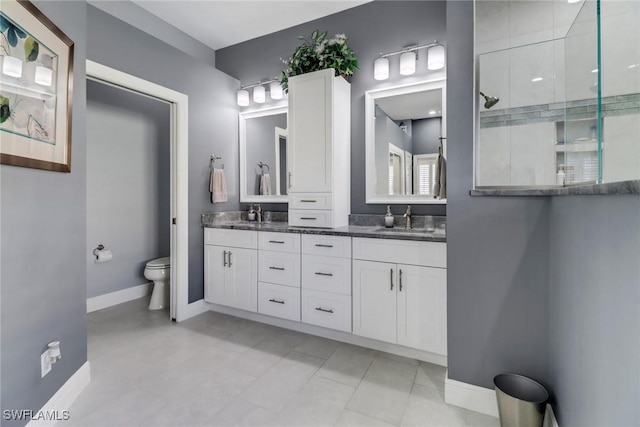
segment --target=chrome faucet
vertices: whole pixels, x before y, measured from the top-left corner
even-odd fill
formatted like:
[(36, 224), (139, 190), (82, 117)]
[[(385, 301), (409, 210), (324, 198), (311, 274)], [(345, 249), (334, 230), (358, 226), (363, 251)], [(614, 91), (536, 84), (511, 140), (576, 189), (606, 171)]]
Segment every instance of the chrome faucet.
[(262, 209), (260, 204), (257, 204), (256, 215), (256, 220), (258, 224), (261, 224), (262, 222)]
[(402, 215), (406, 218), (405, 229), (410, 229), (412, 228), (411, 217), (412, 219), (411, 206), (409, 205), (404, 215)]

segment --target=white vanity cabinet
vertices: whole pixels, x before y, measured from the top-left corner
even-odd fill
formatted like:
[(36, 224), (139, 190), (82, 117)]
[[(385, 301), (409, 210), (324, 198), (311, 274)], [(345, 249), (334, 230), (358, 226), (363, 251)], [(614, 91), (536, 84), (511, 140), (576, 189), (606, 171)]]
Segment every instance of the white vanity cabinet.
[(289, 216), (289, 223), (293, 226), (334, 228), (348, 225), (348, 216), (350, 212), (350, 84), (341, 77), (335, 77), (333, 68), (291, 77), (289, 81), (288, 142)]
[(206, 228), (205, 233), (204, 257), (205, 287), (205, 301), (253, 312), (257, 312), (257, 246), (258, 236), (256, 231), (220, 229)]
[(259, 232), (258, 279), (258, 312), (267, 315), (297, 321), (301, 320), (300, 305), (300, 282), (301, 276), (300, 247), (301, 235), (292, 233)]
[(382, 239), (353, 238), (353, 333), (365, 337), (414, 348), (444, 356), (447, 352), (446, 323), (446, 243), (405, 241)]
[(312, 235), (304, 234), (302, 238), (302, 321), (306, 323), (351, 333), (351, 237), (319, 235)]

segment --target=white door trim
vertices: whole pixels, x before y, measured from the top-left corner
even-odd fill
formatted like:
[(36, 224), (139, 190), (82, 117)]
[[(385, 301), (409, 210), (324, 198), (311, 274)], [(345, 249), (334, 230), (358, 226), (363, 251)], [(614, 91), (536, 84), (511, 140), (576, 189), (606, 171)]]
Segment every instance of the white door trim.
[(189, 317), (188, 302), (188, 96), (184, 94), (95, 62), (86, 60), (86, 72), (87, 78), (162, 100), (171, 104), (171, 217), (176, 219), (176, 224), (171, 226), (171, 297), (170, 308), (171, 317), (177, 321), (185, 320)]

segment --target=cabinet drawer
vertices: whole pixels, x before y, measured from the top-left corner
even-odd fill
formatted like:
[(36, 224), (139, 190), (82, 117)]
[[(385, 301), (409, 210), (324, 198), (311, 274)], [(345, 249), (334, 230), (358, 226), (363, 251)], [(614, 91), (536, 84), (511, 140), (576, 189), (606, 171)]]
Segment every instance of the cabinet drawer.
[(351, 332), (351, 296), (340, 295), (304, 289), (302, 292), (302, 321), (306, 323), (347, 332)]
[(307, 210), (312, 209), (332, 209), (332, 193), (293, 193), (289, 195), (289, 200), (290, 208), (297, 209), (303, 209)]
[(204, 233), (204, 243), (208, 245), (213, 245), (244, 248), (253, 249), (257, 249), (257, 239), (258, 241), (257, 231), (245, 230), (220, 229), (210, 228), (205, 228)]
[(332, 227), (332, 211), (312, 210), (293, 210), (289, 209), (289, 225), (300, 227), (311, 227), (328, 228)]
[(304, 254), (330, 256), (335, 257), (351, 258), (351, 237), (314, 235), (302, 235), (302, 253)]
[(266, 283), (258, 282), (258, 312), (262, 314), (273, 316), (296, 321), (300, 321), (301, 316), (300, 311), (300, 289)]
[(351, 295), (351, 259), (308, 255), (303, 255), (302, 278), (302, 288), (307, 289), (335, 293), (346, 295)]
[(258, 232), (259, 248), (260, 250), (264, 250), (293, 253), (300, 253), (300, 235), (292, 233), (264, 232)]
[(427, 266), (435, 267), (446, 268), (446, 244), (435, 242), (425, 242), (398, 240), (367, 238), (353, 238), (353, 258), (356, 259)]
[(265, 282), (295, 287), (300, 287), (300, 254), (295, 254), (266, 251), (258, 251), (258, 281)]

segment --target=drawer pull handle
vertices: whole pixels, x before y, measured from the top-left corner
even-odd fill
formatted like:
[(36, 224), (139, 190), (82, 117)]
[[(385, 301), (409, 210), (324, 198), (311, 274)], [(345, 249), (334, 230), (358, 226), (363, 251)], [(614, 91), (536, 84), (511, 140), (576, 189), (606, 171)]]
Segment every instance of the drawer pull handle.
[(269, 269), (281, 271), (283, 271), (286, 269), (282, 267), (280, 267), (270, 266)]
[(224, 251), (223, 254), (223, 267), (226, 267), (227, 265), (226, 256), (227, 258), (227, 251)]
[(315, 203), (318, 201), (316, 200), (309, 200), (303, 199), (299, 201), (302, 203)]
[(335, 312), (331, 309), (325, 309), (321, 307), (316, 307), (315, 310), (328, 313), (333, 313)]
[(269, 240), (269, 243), (282, 244), (286, 243), (283, 241), (281, 241)]
[(232, 253), (230, 250), (228, 253), (228, 266), (231, 267), (232, 265), (231, 259)]
[(317, 218), (315, 217), (300, 217), (301, 220), (317, 220)]
[(288, 188), (291, 189), (292, 185), (292, 174), (290, 171), (288, 174), (289, 179), (289, 183)]
[(320, 272), (316, 272), (315, 275), (326, 276), (331, 277), (334, 275), (331, 273), (326, 273)]
[(390, 271), (390, 289), (392, 292), (394, 287), (393, 278), (393, 268), (391, 268)]
[(333, 245), (321, 244), (315, 244), (316, 247), (331, 248), (335, 247)]
[(402, 292), (402, 287), (403, 289), (402, 282), (402, 271), (400, 268), (399, 273), (399, 291)]
[(271, 302), (281, 304), (285, 304), (285, 302), (281, 300), (271, 299), (268, 301)]

